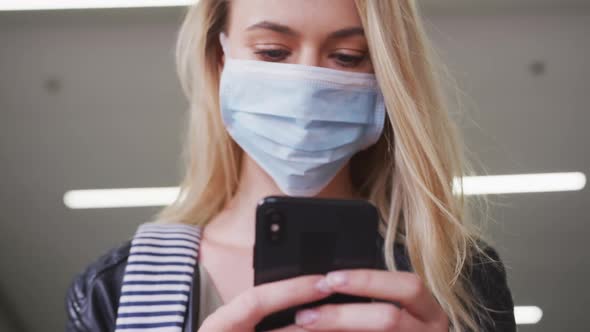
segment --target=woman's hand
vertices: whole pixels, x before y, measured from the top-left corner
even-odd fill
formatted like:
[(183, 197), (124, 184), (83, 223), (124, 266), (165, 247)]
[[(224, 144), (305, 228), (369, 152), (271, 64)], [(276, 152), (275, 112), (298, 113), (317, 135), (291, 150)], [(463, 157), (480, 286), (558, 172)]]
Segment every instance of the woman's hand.
[(296, 317), (296, 324), (284, 330), (296, 331), (296, 325), (307, 331), (394, 331), (447, 332), (449, 328), (448, 317), (430, 292), (415, 273), (361, 269), (330, 272), (325, 278), (324, 287), (327, 292), (334, 292), (369, 297), (399, 303), (401, 308), (389, 303), (380, 303), (328, 304), (317, 307), (299, 311)]
[[(205, 319), (198, 331), (200, 332), (253, 331), (256, 324), (269, 314), (298, 305), (316, 301), (328, 296), (333, 292), (325, 287), (324, 281), (318, 285), (318, 282), (325, 279), (323, 275), (308, 275), (265, 284), (251, 288), (237, 296), (233, 300), (219, 308)], [(293, 325), (285, 329), (279, 331), (303, 331), (305, 330)]]

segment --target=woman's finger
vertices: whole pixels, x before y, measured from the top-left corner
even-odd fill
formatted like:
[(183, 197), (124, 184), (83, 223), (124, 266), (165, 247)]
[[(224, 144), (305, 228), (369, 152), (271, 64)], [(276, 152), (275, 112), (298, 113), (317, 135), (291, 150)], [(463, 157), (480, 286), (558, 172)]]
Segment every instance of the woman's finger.
[(312, 308), (299, 311), (296, 316), (296, 324), (309, 331), (388, 331), (392, 332), (405, 331), (426, 331), (426, 324), (415, 318), (404, 309), (398, 308), (392, 304), (382, 303), (353, 303), (351, 304), (328, 304)]
[(271, 313), (292, 307), (298, 305), (315, 301), (329, 296), (332, 293), (319, 289), (316, 285), (324, 277), (320, 275), (309, 275), (265, 284), (254, 287), (246, 291), (239, 295), (227, 304), (221, 307), (206, 319), (207, 327), (214, 331), (224, 331), (247, 330), (252, 329), (263, 318)]
[(309, 332), (309, 330), (307, 330), (302, 327), (295, 325), (290, 325), (279, 329), (275, 329), (270, 331), (265, 331), (268, 332)]
[(406, 309), (413, 315), (426, 322), (438, 320), (444, 313), (435, 299), (419, 277), (415, 273), (364, 269), (356, 269), (354, 270), (343, 270), (331, 272), (326, 276), (326, 284), (335, 292), (368, 297), (396, 302)]

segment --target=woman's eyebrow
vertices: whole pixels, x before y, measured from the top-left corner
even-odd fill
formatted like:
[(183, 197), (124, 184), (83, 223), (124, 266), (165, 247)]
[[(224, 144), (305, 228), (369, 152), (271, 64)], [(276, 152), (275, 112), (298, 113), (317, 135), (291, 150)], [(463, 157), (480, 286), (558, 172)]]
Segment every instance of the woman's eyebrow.
[[(269, 21), (261, 21), (250, 26), (245, 30), (249, 31), (252, 30), (261, 29), (268, 30), (287, 35), (292, 36), (299, 36), (300, 34), (296, 31), (289, 27), (281, 24)], [(361, 26), (356, 26), (338, 30), (333, 32), (329, 34), (328, 38), (333, 39), (339, 39), (359, 35), (364, 37), (364, 30)]]
[(361, 27), (349, 27), (351, 28), (347, 28), (341, 29), (331, 33), (328, 38), (335, 39), (345, 38), (353, 36), (358, 36), (356, 35), (364, 36), (364, 29)]
[(261, 29), (268, 30), (291, 36), (297, 36), (300, 34), (295, 31), (289, 27), (281, 24), (268, 21), (262, 21), (248, 27), (246, 30), (252, 30)]

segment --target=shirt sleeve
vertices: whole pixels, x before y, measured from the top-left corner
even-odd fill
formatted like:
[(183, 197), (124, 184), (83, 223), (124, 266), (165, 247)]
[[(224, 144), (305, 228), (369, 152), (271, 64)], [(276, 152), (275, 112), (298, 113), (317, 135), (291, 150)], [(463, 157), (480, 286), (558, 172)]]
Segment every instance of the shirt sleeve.
[(122, 279), (130, 247), (129, 242), (122, 246), (112, 250), (91, 264), (81, 273), (74, 278), (67, 292), (65, 299), (65, 304), (67, 316), (65, 331), (70, 332), (103, 331), (114, 331)]
[(508, 284), (506, 270), (496, 250), (492, 247), (484, 244), (483, 248), (485, 253), (489, 259), (483, 255), (476, 255), (470, 273), (471, 287), (473, 288), (473, 292), (480, 304), (484, 306), (484, 315), (477, 315), (474, 317), (481, 327), (481, 331), (490, 332), (500, 331), (505, 332), (511, 332), (516, 331), (516, 326), (514, 312), (514, 304), (511, 291)]

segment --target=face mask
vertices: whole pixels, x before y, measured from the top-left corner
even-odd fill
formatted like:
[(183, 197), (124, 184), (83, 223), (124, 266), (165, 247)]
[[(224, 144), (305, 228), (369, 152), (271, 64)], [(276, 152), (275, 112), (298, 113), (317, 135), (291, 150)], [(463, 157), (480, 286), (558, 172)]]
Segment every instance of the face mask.
[(356, 73), (312, 66), (249, 60), (229, 59), (225, 37), (221, 35), (220, 39), (225, 53), (225, 60), (220, 83), (220, 104), (223, 121), (231, 137), (255, 162), (271, 176), (281, 191), (289, 196), (313, 196), (320, 192), (346, 164), (354, 154), (373, 145), (382, 133), (385, 116), (384, 102), (374, 74)]

